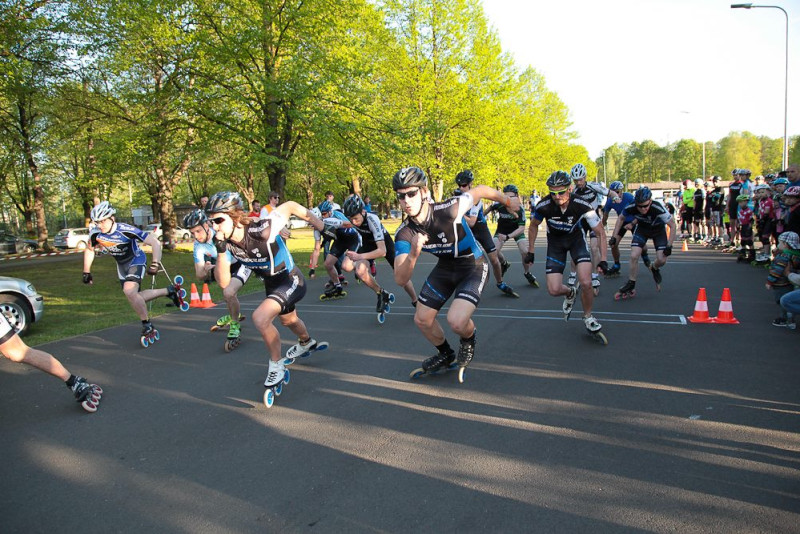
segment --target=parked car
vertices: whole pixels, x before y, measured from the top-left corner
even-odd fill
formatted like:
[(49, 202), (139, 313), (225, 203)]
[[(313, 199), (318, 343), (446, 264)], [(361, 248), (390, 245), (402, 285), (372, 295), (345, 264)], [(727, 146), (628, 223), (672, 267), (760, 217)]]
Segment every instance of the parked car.
[[(172, 232), (173, 240), (189, 240), (191, 236), (191, 232), (189, 230), (176, 226)], [(163, 241), (162, 228), (161, 223), (152, 223), (147, 226), (145, 230), (147, 232), (154, 235), (159, 241)]]
[(26, 239), (4, 232), (0, 232), (0, 255), (24, 253), (33, 253), (38, 247), (38, 243), (34, 240)]
[(303, 228), (308, 226), (307, 222), (293, 215), (291, 215), (289, 221), (287, 225), (289, 229), (294, 229)]
[(85, 227), (83, 228), (68, 228), (60, 230), (54, 237), (54, 247), (62, 249), (69, 249), (76, 248), (80, 250), (85, 249), (89, 241), (90, 229)]
[(43, 312), (43, 298), (30, 283), (22, 279), (4, 276), (0, 276), (0, 313), (4, 314), (20, 335), (24, 335), (28, 330), (31, 324), (41, 319)]

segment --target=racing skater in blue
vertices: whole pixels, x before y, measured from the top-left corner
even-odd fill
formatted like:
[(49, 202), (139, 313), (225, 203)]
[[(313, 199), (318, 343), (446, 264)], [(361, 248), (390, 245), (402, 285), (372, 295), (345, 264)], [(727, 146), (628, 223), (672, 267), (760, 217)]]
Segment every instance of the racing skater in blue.
[[(618, 218), (624, 209), (635, 200), (633, 194), (624, 191), (624, 184), (620, 181), (614, 181), (609, 186), (609, 190), (613, 191), (618, 194), (618, 199), (608, 196), (604, 205), (602, 221), (604, 227), (606, 226), (611, 210), (615, 211)], [(609, 241), (611, 248), (612, 255), (614, 262), (606, 274), (607, 277), (612, 277), (619, 276), (621, 267), (620, 262), (620, 257), (619, 244), (617, 240)], [(623, 230), (619, 237), (620, 240), (627, 232)]]

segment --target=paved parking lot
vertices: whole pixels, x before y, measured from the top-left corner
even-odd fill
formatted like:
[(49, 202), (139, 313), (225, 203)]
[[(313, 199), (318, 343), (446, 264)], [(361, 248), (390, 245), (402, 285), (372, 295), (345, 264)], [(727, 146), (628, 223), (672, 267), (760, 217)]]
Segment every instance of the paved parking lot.
[[(106, 392), (99, 412), (90, 416), (78, 408), (64, 387), (42, 373), (3, 361), (0, 365), (1, 530), (5, 532), (77, 531), (162, 532), (590, 532), (793, 532), (800, 519), (799, 332), (771, 327), (777, 308), (763, 283), (766, 271), (736, 264), (733, 256), (694, 247), (688, 253), (676, 252), (664, 270), (664, 288), (659, 294), (643, 269), (636, 299), (616, 303), (611, 295), (626, 279), (605, 281), (594, 308), (610, 342), (605, 348), (591, 341), (578, 317), (565, 323), (560, 312), (561, 300), (525, 285), (518, 257), (506, 278), (523, 297), (512, 300), (488, 285), (475, 320), (479, 330), (475, 362), (461, 386), (453, 373), (410, 381), (407, 374), (433, 352), (413, 324), (413, 309), (401, 289), (385, 325), (376, 324), (373, 293), (351, 282), (346, 300), (319, 302), (324, 280), (314, 279), (299, 311), (314, 336), (332, 347), (292, 366), (292, 380), (270, 410), (261, 403), (268, 356), (256, 331), (245, 320), (242, 345), (232, 354), (223, 353), (224, 334), (207, 331), (222, 311), (218, 308), (170, 314), (155, 321), (163, 339), (148, 350), (138, 345), (139, 322), (45, 345), (72, 369), (103, 385)], [(731, 288), (738, 325), (687, 325), (699, 287), (705, 287), (714, 316), (724, 287)], [(418, 289), (433, 264), (427, 256), (413, 279)], [(243, 298), (243, 312), (249, 315), (261, 301), (257, 294)], [(391, 280), (387, 265), (379, 265), (380, 280)], [(533, 269), (544, 286), (542, 260)]]

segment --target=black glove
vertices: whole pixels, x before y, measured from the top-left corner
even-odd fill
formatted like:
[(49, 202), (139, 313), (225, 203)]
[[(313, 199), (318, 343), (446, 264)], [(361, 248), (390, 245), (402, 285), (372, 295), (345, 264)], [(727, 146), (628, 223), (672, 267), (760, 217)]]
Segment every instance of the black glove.
[(603, 274), (607, 274), (608, 270), (608, 265), (607, 261), (603, 260), (598, 263), (598, 267), (602, 272)]
[(664, 256), (670, 256), (672, 252), (672, 246), (670, 246), (668, 245), (664, 250)]
[(93, 280), (93, 275), (89, 272), (84, 272), (82, 276), (82, 280), (84, 284), (92, 284)]
[(533, 264), (535, 259), (535, 254), (532, 252), (527, 252), (523, 260), (525, 264)]
[(153, 261), (147, 269), (147, 271), (146, 271), (148, 275), (156, 275), (159, 271), (161, 269), (161, 265), (158, 261)]
[(617, 243), (617, 239), (616, 236), (613, 236), (609, 239), (608, 244), (609, 246), (613, 246)]

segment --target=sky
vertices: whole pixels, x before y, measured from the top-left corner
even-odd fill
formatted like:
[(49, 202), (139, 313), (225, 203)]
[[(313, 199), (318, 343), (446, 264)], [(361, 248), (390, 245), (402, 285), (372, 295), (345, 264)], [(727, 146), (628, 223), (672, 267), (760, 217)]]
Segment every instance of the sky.
[[(651, 140), (662, 145), (686, 138), (698, 141), (718, 141), (732, 131), (745, 131), (774, 138), (784, 138), (785, 56), (786, 19), (781, 11), (773, 8), (731, 9), (731, 0), (483, 0), (484, 14), (500, 38), (503, 50), (511, 54), (520, 69), (531, 66), (544, 75), (548, 88), (557, 93), (569, 110), (574, 130), (592, 158), (600, 157), (603, 149), (615, 143)], [(788, 137), (800, 133), (800, 0), (773, 0), (753, 5), (779, 5), (789, 13)]]

